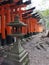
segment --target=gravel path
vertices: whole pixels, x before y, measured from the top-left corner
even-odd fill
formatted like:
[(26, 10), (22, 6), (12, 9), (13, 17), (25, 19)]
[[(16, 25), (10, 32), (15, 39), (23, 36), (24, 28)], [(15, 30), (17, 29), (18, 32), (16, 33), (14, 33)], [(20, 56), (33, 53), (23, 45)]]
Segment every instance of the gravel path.
[(39, 34), (32, 37), (34, 38), (29, 42), (27, 40), (27, 43), (23, 45), (28, 52), (29, 53), (30, 65), (49, 65), (49, 38), (41, 38), (41, 35)]

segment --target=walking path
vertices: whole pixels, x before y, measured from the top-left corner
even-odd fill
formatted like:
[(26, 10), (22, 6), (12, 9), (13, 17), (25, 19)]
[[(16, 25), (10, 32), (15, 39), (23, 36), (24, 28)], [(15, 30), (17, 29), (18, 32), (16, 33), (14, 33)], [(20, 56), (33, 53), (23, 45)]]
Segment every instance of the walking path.
[(23, 45), (28, 52), (30, 61), (30, 65), (49, 65), (49, 38), (41, 38), (42, 33), (41, 35), (41, 33), (32, 37), (34, 38), (29, 42), (27, 40), (27, 43)]
[[(44, 34), (39, 33), (41, 34), (34, 35), (31, 37), (25, 40), (23, 40), (24, 42), (23, 46), (27, 51), (29, 55), (30, 65), (49, 65), (49, 38), (47, 37), (44, 38), (40, 37)], [(1, 62), (5, 59), (2, 57), (0, 57), (0, 65), (1, 65)]]

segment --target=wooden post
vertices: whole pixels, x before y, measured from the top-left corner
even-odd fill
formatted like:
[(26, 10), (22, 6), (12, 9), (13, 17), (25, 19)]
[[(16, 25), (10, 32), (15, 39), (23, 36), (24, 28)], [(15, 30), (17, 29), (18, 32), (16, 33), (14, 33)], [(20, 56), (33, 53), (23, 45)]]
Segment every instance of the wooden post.
[(11, 10), (11, 21), (14, 22), (14, 16), (13, 7)]
[[(11, 44), (13, 41), (11, 36), (10, 36), (12, 29), (11, 27), (7, 26), (6, 25), (7, 30), (6, 28), (7, 32), (7, 44)], [(6, 23), (12, 22), (11, 21), (11, 11), (8, 5), (7, 5), (5, 10), (6, 12)]]
[(2, 39), (2, 45), (5, 45), (6, 44), (6, 40), (5, 29), (5, 16), (4, 11), (4, 7), (2, 5), (1, 13), (2, 11), (1, 18), (1, 27)]
[(0, 17), (0, 46), (1, 44), (1, 38), (2, 40), (1, 31), (1, 14)]

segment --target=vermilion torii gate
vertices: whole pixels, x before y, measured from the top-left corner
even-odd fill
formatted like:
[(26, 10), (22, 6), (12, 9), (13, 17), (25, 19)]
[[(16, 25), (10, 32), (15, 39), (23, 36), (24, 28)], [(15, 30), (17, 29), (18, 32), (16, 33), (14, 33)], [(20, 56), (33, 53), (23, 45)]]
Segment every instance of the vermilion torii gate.
[[(37, 23), (40, 19), (40, 15), (39, 17), (38, 13), (33, 14), (31, 15), (32, 12), (34, 12), (35, 7), (32, 8), (27, 10), (23, 10), (20, 8), (25, 7), (30, 4), (31, 4), (31, 1), (29, 0), (25, 2), (22, 1), (24, 0), (11, 0), (13, 1), (8, 0), (4, 1), (6, 0), (2, 1), (0, 1), (0, 24), (1, 22), (0, 27), (0, 41), (2, 38), (2, 43), (1, 41), (2, 45), (9, 44), (13, 42), (12, 39), (14, 39), (10, 36), (8, 35), (11, 34), (12, 30), (12, 28), (6, 25), (7, 23), (12, 21), (13, 23), (15, 20), (15, 18), (18, 14), (20, 22), (22, 21), (23, 22), (29, 25), (26, 26), (28, 27), (22, 27), (21, 32), (25, 34), (26, 36), (28, 32), (29, 34), (35, 32), (36, 31), (37, 33), (37, 30), (35, 28), (36, 26), (39, 27), (38, 23)], [(36, 20), (36, 24), (35, 22)], [(33, 22), (34, 22), (34, 23), (33, 24)]]
[[(22, 6), (24, 7), (25, 6), (27, 5), (30, 4), (30, 1), (27, 1), (23, 3), (22, 0), (20, 1), (19, 0), (12, 0), (12, 1), (8, 0), (7, 1), (4, 0), (4, 1), (0, 1), (0, 18), (1, 19), (0, 22), (1, 22), (1, 25), (0, 25), (0, 35), (1, 35), (2, 42), (1, 43), (2, 43), (2, 45), (5, 45), (6, 43), (11, 43), (11, 41), (12, 39), (11, 39), (11, 36), (8, 35), (11, 34), (11, 30), (12, 30), (12, 28), (8, 26), (6, 26), (7, 23), (12, 21), (13, 23), (15, 15), (17, 15), (17, 14), (20, 15), (20, 20), (21, 20), (21, 11), (20, 10)], [(14, 8), (15, 9), (15, 13), (13, 13)], [(19, 8), (19, 12), (17, 10)], [(15, 14), (16, 13), (16, 14)]]

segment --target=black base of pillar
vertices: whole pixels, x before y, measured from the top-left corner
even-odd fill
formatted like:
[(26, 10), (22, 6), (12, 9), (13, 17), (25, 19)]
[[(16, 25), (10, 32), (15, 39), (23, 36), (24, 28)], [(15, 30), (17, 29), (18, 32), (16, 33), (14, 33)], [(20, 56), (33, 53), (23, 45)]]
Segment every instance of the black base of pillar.
[(32, 34), (33, 36), (33, 31)]
[(30, 36), (28, 34), (24, 36), (24, 38), (28, 38)]
[(26, 33), (28, 34), (24, 35), (24, 39), (25, 38), (29, 37), (33, 35), (33, 33)]
[(34, 33), (30, 32), (30, 36), (34, 35), (32, 34)]
[(1, 39), (1, 44), (2, 46), (6, 45), (6, 39)]
[(27, 38), (27, 35), (24, 35), (24, 38)]
[(27, 36), (30, 37), (30, 33), (27, 33)]
[(0, 34), (0, 40), (2, 37), (0, 32)]
[(36, 32), (33, 32), (33, 35), (36, 35)]
[(8, 35), (7, 35), (6, 39), (7, 41), (7, 45), (8, 45), (14, 42), (14, 38)]
[(39, 33), (40, 32), (33, 32), (33, 35), (35, 35)]
[(25, 36), (26, 38), (30, 36), (30, 33), (27, 33)]

